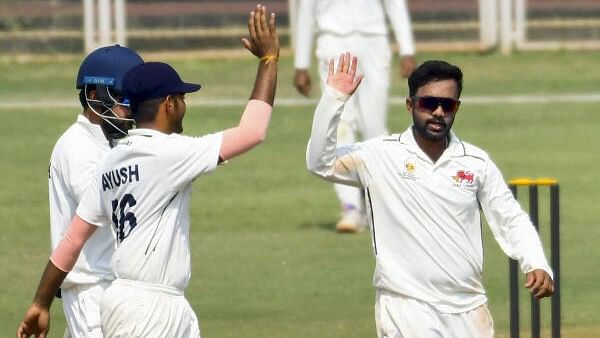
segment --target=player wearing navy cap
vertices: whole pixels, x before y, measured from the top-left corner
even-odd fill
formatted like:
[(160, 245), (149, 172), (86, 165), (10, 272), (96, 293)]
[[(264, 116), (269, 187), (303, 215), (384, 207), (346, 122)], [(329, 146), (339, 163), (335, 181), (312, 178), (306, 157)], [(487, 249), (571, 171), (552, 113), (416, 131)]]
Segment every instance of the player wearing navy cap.
[(260, 59), (257, 75), (252, 93), (238, 126), (213, 134), (200, 137), (181, 136), (183, 118), (186, 110), (185, 94), (198, 90), (201, 86), (183, 82), (174, 69), (167, 64), (156, 62), (144, 63), (130, 70), (124, 80), (124, 93), (130, 100), (137, 128), (129, 131), (129, 135), (118, 142), (100, 165), (97, 173), (78, 208), (65, 237), (51, 256), (33, 301), (17, 331), (18, 338), (48, 332), (48, 312), (54, 293), (73, 265), (83, 244), (98, 228), (106, 228), (109, 222), (115, 234), (116, 250), (113, 260), (113, 268), (116, 278), (108, 288), (102, 303), (102, 329), (107, 337), (200, 337), (200, 332), (197, 318), (183, 294), (191, 276), (189, 241), (189, 202), (193, 180), (214, 170), (219, 162), (228, 160), (249, 150), (264, 140), (270, 119), (276, 86), (279, 43), (275, 27), (275, 14), (267, 19), (265, 7), (259, 5), (250, 15), (248, 24), (251, 37), (243, 39), (244, 46)]
[[(109, 149), (109, 140), (123, 137), (131, 126), (130, 111), (127, 103), (123, 100), (122, 89), (123, 77), (127, 71), (144, 61), (135, 51), (125, 47), (115, 45), (100, 48), (89, 54), (81, 63), (76, 80), (76, 88), (80, 90), (79, 95), (83, 111), (77, 116), (77, 120), (59, 138), (52, 152), (48, 171), (49, 185), (49, 199), (51, 238), (52, 249), (56, 248), (63, 237), (79, 203), (93, 178), (98, 165)], [(88, 240), (71, 272), (62, 284), (62, 303), (67, 323), (67, 329), (71, 337), (102, 337), (100, 322), (100, 302), (105, 289), (114, 278), (110, 266), (114, 246), (110, 229), (104, 226)]]

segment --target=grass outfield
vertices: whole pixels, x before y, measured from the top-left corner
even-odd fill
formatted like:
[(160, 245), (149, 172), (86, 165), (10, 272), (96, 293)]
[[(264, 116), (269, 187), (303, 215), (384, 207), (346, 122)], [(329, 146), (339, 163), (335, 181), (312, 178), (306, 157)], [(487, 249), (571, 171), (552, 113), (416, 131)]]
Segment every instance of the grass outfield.
[[(368, 234), (341, 236), (332, 231), (337, 215), (337, 204), (331, 185), (308, 174), (304, 168), (304, 151), (310, 129), (312, 106), (276, 108), (267, 141), (257, 149), (197, 181), (192, 201), (192, 281), (186, 293), (200, 320), (204, 337), (374, 337), (372, 273), (373, 261)], [(600, 256), (596, 243), (600, 233), (597, 203), (600, 199), (597, 181), (600, 146), (597, 137), (600, 127), (596, 120), (597, 103), (560, 103), (462, 105), (454, 127), (460, 137), (487, 150), (507, 178), (519, 176), (549, 176), (559, 178), (561, 186), (563, 337), (599, 337), (600, 273), (597, 268)], [(0, 190), (0, 216), (4, 223), (0, 241), (0, 283), (3, 287), (0, 299), (0, 337), (11, 336), (30, 301), (48, 256), (49, 243), (46, 171), (49, 155), (56, 139), (74, 119), (75, 107), (61, 110), (0, 110), (3, 122), (0, 126), (1, 171), (4, 178)], [(464, 95), (598, 93), (597, 53), (523, 53), (509, 58), (496, 55), (451, 54), (426, 55), (456, 63), (466, 71)], [(5, 61), (0, 62), (4, 83), (0, 88), (0, 101), (38, 101), (55, 98), (76, 99), (72, 86), (78, 60), (22, 64)], [(189, 96), (195, 99), (206, 97), (247, 97), (254, 72), (254, 61), (247, 59), (227, 60), (174, 60), (186, 80), (204, 83), (203, 92)], [(486, 253), (485, 279), (498, 337), (507, 337), (508, 323), (507, 260), (492, 238), (489, 229), (484, 228)], [(183, 128), (191, 135), (219, 130), (236, 123), (241, 108), (189, 108)], [(280, 97), (298, 97), (291, 87), (291, 60), (283, 59), (279, 90)], [(390, 110), (390, 130), (404, 130), (409, 120), (404, 108), (394, 105)], [(64, 325), (59, 302), (55, 302), (50, 337), (61, 337)], [(393, 81), (392, 95), (405, 95), (402, 81)], [(522, 292), (522, 321), (527, 321), (527, 297)], [(541, 222), (547, 222), (548, 207), (542, 202), (540, 206)], [(543, 300), (542, 310), (549, 310), (549, 301)], [(543, 241), (548, 244), (547, 232), (542, 231)], [(545, 314), (542, 325), (549, 327)]]

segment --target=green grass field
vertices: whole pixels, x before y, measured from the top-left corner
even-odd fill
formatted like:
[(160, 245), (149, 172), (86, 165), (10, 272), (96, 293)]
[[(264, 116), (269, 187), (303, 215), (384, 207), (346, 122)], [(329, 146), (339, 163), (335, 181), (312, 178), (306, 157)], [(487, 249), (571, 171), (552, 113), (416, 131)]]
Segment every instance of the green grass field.
[[(267, 141), (254, 151), (197, 180), (192, 202), (192, 279), (186, 295), (199, 316), (203, 337), (374, 337), (372, 272), (374, 263), (368, 234), (338, 235), (332, 230), (338, 215), (337, 202), (331, 186), (305, 172), (304, 155), (314, 107), (307, 105), (295, 107), (276, 107)], [(453, 127), (460, 137), (487, 150), (508, 179), (517, 176), (550, 176), (561, 180), (563, 337), (600, 337), (600, 271), (600, 251), (595, 247), (600, 236), (598, 173), (600, 146), (597, 102), (532, 103), (524, 104), (473, 104), (464, 103)], [(0, 238), (0, 337), (11, 337), (30, 301), (49, 253), (47, 185), (47, 164), (53, 144), (79, 111), (73, 86), (78, 58), (20, 63), (9, 60), (0, 60), (3, 83), (0, 87), (0, 102), (41, 102), (59, 99), (74, 101), (73, 108), (0, 109), (0, 173), (0, 218), (3, 222)], [(464, 96), (600, 93), (600, 70), (597, 53), (551, 52), (521, 54), (505, 57), (495, 54), (446, 54), (420, 55), (418, 59), (435, 58), (457, 63), (465, 72)], [(209, 60), (181, 59), (172, 61), (186, 80), (204, 84), (203, 91), (188, 97), (198, 101), (207, 98), (247, 98), (255, 72), (255, 60), (249, 58)], [(485, 279), (498, 338), (508, 336), (508, 262), (486, 227), (486, 256)], [(220, 130), (236, 123), (242, 107), (188, 107), (184, 128), (191, 135)], [(278, 97), (298, 98), (291, 85), (292, 65), (290, 57), (282, 60)], [(389, 124), (391, 130), (403, 130), (410, 121), (403, 106), (391, 106)], [(59, 301), (54, 303), (51, 337), (62, 337), (64, 321)], [(401, 96), (407, 94), (404, 81), (393, 79), (392, 95)], [(522, 292), (523, 331), (527, 332), (528, 305), (526, 291)], [(540, 207), (543, 225), (547, 222), (548, 209), (542, 200)], [(549, 314), (549, 301), (544, 300), (541, 308)], [(543, 315), (543, 327), (549, 328), (548, 316)], [(542, 230), (542, 239), (548, 244), (547, 230)]]

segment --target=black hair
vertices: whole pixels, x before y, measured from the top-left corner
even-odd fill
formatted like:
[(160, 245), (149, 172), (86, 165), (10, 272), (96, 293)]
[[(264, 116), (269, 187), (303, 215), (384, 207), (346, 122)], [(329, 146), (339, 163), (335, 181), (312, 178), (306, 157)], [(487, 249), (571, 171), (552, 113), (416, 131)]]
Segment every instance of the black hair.
[(434, 60), (430, 60), (423, 63), (412, 72), (408, 79), (409, 91), (409, 96), (413, 97), (420, 88), (433, 81), (450, 80), (455, 80), (457, 87), (457, 96), (460, 97), (462, 90), (462, 79), (463, 75), (461, 69), (458, 67), (443, 61)]
[(132, 112), (133, 118), (136, 123), (146, 123), (154, 121), (158, 112), (160, 104), (167, 98), (162, 96), (162, 98), (152, 99), (142, 102), (138, 104), (132, 104)]

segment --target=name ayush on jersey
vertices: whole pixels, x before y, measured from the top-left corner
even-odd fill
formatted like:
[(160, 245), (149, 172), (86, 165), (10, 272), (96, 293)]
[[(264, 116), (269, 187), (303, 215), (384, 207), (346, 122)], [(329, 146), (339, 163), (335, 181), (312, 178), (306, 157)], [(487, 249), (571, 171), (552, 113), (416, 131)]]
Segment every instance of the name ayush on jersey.
[(106, 172), (102, 173), (102, 190), (104, 191), (118, 187), (125, 184), (134, 182), (139, 182), (139, 172), (138, 165), (134, 164), (133, 166), (131, 165), (123, 167)]

